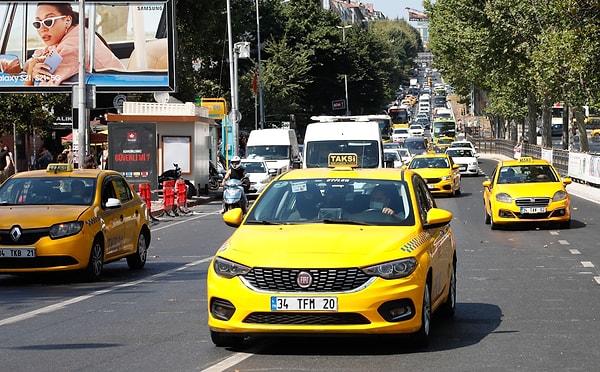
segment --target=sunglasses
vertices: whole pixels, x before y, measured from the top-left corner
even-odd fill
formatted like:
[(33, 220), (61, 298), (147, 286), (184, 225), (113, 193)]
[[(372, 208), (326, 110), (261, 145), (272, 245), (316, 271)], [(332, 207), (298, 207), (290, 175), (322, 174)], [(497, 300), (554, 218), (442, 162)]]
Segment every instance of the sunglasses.
[(63, 16), (50, 17), (40, 21), (36, 21), (32, 22), (33, 27), (37, 30), (41, 28), (42, 26), (43, 25), (49, 28), (53, 27), (55, 20), (64, 18), (67, 16), (65, 15), (61, 15)]

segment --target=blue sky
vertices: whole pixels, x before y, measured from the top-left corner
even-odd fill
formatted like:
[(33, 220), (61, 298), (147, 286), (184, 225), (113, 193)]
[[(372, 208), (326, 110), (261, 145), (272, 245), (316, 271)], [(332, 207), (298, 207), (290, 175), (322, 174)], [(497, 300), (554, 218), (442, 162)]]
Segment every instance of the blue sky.
[(362, 2), (366, 3), (370, 3), (374, 5), (375, 10), (383, 12), (387, 18), (392, 19), (399, 18), (403, 18), (408, 20), (408, 11), (404, 8), (409, 7), (421, 11), (425, 10), (422, 4), (422, 0), (363, 0)]

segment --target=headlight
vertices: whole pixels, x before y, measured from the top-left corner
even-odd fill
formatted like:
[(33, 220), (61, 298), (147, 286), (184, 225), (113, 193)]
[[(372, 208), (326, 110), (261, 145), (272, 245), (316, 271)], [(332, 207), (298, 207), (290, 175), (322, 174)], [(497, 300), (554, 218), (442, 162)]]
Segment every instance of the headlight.
[(74, 222), (62, 223), (54, 225), (50, 228), (49, 235), (51, 239), (55, 239), (69, 236), (74, 235), (80, 232), (83, 226), (83, 222), (79, 221)]
[(471, 162), (468, 164), (471, 166), (476, 166), (478, 163), (475, 161)]
[(213, 266), (215, 271), (218, 275), (229, 279), (239, 275), (243, 275), (249, 272), (250, 268), (246, 266), (218, 257), (216, 257)]
[(498, 202), (507, 203), (511, 203), (512, 201), (512, 199), (509, 194), (505, 193), (500, 193), (496, 195), (496, 199)]
[(445, 180), (443, 181), (449, 180), (451, 179), (451, 175), (448, 175), (441, 177), (441, 180)]
[(367, 274), (380, 277), (386, 279), (393, 279), (402, 278), (410, 275), (416, 269), (417, 265), (417, 260), (414, 258), (406, 258), (408, 259), (403, 259), (380, 264), (361, 269)]
[(568, 198), (568, 193), (562, 190), (558, 190), (554, 195), (552, 200), (555, 202), (565, 200)]

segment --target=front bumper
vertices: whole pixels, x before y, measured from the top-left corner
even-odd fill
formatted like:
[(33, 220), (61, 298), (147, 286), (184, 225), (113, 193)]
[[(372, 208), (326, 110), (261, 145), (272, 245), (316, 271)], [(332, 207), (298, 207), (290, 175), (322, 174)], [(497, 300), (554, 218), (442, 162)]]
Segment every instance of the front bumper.
[[(384, 280), (380, 278), (372, 278), (358, 290), (340, 293), (319, 292), (301, 293), (293, 292), (278, 293), (258, 291), (249, 287), (238, 277), (228, 279), (217, 276), (211, 266), (209, 270), (207, 282), (208, 304), (208, 323), (210, 330), (240, 335), (263, 334), (304, 334), (319, 333), (342, 334), (346, 333), (363, 334), (393, 334), (412, 333), (418, 331), (421, 326), (421, 308), (425, 279), (418, 269), (408, 278), (393, 280)], [(284, 296), (305, 297), (310, 299), (316, 297), (337, 297), (338, 311), (271, 311), (271, 298)]]

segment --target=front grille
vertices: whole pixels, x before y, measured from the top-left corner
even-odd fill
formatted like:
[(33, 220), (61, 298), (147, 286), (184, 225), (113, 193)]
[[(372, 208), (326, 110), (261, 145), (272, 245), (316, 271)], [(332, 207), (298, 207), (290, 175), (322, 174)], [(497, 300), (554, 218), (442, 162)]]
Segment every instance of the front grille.
[(248, 315), (243, 321), (244, 323), (263, 324), (292, 325), (359, 325), (370, 324), (369, 320), (360, 314), (352, 313), (305, 313), (283, 312), (256, 312)]
[[(370, 277), (361, 270), (357, 268), (327, 269), (287, 269), (265, 268), (253, 268), (249, 273), (243, 276), (249, 285), (259, 290), (278, 292), (342, 292), (351, 291), (356, 289), (368, 281)], [(308, 272), (312, 278), (312, 282), (309, 287), (305, 288), (300, 287), (297, 282), (297, 275), (302, 272)]]
[(427, 184), (432, 184), (439, 183), (441, 180), (441, 178), (426, 178), (424, 179)]
[(534, 197), (530, 198), (521, 198), (515, 199), (515, 204), (520, 207), (537, 206), (548, 206), (550, 202), (550, 198), (546, 197)]
[(33, 245), (40, 239), (49, 235), (49, 228), (41, 228), (39, 229), (34, 229), (22, 230), (22, 234), (19, 239), (15, 242), (10, 235), (10, 229), (6, 230), (0, 230), (0, 245), (9, 246), (16, 246)]

